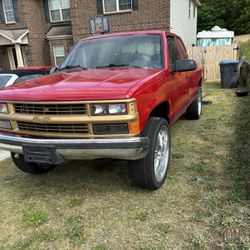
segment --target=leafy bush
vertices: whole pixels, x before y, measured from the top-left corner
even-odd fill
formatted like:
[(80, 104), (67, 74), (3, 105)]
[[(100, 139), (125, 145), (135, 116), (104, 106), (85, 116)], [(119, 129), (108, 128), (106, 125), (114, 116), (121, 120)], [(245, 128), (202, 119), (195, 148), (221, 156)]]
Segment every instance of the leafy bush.
[(244, 56), (248, 58), (250, 61), (250, 40), (246, 42), (240, 44), (240, 55), (241, 57)]

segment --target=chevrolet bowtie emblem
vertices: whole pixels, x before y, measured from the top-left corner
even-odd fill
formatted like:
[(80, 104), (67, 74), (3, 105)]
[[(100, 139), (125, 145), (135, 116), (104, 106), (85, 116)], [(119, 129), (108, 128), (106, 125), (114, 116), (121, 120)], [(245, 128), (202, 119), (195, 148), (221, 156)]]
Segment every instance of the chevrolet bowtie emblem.
[(33, 120), (32, 118), (33, 122), (40, 123), (49, 123), (50, 122), (50, 118), (46, 116), (35, 116), (34, 118), (33, 116)]

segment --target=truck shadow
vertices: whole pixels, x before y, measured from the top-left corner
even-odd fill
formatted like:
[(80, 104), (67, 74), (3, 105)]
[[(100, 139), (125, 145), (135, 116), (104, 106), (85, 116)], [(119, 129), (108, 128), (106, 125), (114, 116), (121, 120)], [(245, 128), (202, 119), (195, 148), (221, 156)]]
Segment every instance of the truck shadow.
[(73, 195), (82, 194), (86, 191), (93, 193), (99, 194), (103, 192), (107, 193), (111, 192), (115, 192), (119, 190), (141, 192), (142, 190), (134, 186), (131, 181), (128, 174), (128, 161), (108, 160), (105, 159), (89, 161), (68, 161), (63, 164), (58, 166), (48, 173), (41, 175), (32, 175), (23, 173), (16, 168), (9, 158), (7, 178), (3, 178), (11, 185), (7, 188), (19, 193), (20, 196), (31, 196), (35, 194), (40, 195), (47, 192), (58, 194), (71, 194)]

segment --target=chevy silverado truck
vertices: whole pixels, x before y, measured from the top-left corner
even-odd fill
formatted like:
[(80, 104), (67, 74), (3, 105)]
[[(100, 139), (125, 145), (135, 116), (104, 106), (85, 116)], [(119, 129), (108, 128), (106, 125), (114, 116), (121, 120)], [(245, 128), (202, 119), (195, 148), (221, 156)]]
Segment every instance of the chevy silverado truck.
[(152, 190), (160, 188), (165, 181), (169, 167), (171, 146), (170, 129), (174, 122), (185, 113), (188, 118), (199, 119), (202, 111), (202, 68), (193, 60), (189, 60), (185, 47), (180, 37), (174, 34), (163, 31), (136, 31), (96, 36), (82, 40), (74, 47), (54, 74), (31, 80), (0, 90), (0, 148), (11, 152), (11, 156), (16, 166), (25, 173), (40, 174), (48, 172), (55, 166), (62, 163), (67, 159), (92, 159), (107, 158), (128, 160), (131, 178), (135, 185)]

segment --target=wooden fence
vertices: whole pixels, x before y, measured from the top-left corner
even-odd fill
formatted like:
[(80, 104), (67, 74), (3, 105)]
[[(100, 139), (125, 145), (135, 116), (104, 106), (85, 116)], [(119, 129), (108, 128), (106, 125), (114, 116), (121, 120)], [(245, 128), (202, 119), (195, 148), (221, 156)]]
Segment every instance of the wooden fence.
[(220, 46), (198, 47), (190, 47), (192, 46), (187, 47), (188, 54), (190, 59), (194, 59), (199, 62), (202, 63), (204, 72), (204, 77), (205, 81), (216, 81), (220, 79), (220, 70), (219, 63), (223, 60), (237, 60), (239, 59), (239, 55), (238, 44), (234, 44), (225, 46)]
[(250, 34), (246, 34), (246, 35), (235, 36), (234, 38), (234, 42), (237, 43), (242, 43), (246, 42), (250, 40)]

